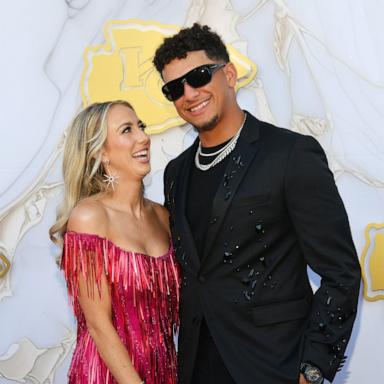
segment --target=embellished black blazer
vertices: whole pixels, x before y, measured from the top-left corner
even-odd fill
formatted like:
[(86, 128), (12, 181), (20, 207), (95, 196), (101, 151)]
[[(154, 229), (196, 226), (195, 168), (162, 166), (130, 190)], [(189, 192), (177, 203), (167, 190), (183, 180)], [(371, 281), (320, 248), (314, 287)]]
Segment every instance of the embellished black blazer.
[[(170, 213), (170, 222), (176, 254), (182, 269), (178, 363), (179, 367), (179, 383), (185, 384), (191, 383), (201, 320), (203, 316), (222, 357), (236, 384), (298, 384), (300, 362), (311, 362), (320, 368), (330, 382), (345, 360), (344, 354), (351, 332), (356, 313), (360, 281), (360, 268), (351, 236), (347, 215), (322, 148), (315, 139), (259, 121), (249, 113), (246, 122), (214, 198), (203, 254), (199, 257), (186, 216), (186, 202), (189, 174), (197, 147), (197, 142), (167, 165), (164, 176), (165, 204)], [(308, 264), (321, 278), (320, 288), (313, 294), (307, 272)]]

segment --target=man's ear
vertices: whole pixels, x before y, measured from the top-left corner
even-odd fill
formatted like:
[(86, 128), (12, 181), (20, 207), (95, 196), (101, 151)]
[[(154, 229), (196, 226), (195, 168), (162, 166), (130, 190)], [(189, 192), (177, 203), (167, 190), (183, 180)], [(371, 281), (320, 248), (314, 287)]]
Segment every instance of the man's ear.
[(228, 84), (231, 88), (235, 88), (237, 81), (237, 70), (235, 66), (232, 62), (229, 62), (224, 68), (224, 72), (227, 79)]

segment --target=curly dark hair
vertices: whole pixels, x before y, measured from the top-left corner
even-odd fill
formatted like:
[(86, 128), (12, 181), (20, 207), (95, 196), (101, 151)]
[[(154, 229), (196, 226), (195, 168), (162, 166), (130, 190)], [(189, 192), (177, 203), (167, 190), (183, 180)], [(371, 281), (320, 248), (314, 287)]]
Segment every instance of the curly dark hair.
[(207, 56), (212, 60), (222, 60), (227, 63), (229, 60), (229, 55), (225, 45), (219, 35), (211, 30), (207, 25), (201, 25), (198, 23), (194, 23), (192, 27), (182, 29), (176, 34), (170, 37), (164, 39), (163, 43), (156, 50), (153, 62), (160, 75), (166, 65), (176, 58), (181, 59), (186, 57), (188, 52), (202, 50), (204, 50)]

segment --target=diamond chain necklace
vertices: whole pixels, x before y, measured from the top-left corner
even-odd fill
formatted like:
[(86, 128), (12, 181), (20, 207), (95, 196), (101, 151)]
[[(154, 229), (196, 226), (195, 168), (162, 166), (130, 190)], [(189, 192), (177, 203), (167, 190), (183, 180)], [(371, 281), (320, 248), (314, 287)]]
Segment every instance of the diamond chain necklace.
[[(203, 153), (201, 149), (201, 140), (199, 143), (195, 156), (195, 163), (196, 167), (202, 171), (206, 171), (213, 167), (219, 163), (228, 155), (232, 152), (236, 145), (241, 132), (246, 120), (247, 114), (244, 114), (244, 119), (241, 126), (236, 134), (232, 138), (224, 147), (213, 153)], [(207, 164), (201, 164), (198, 156), (207, 157), (214, 156), (217, 155), (213, 161)]]

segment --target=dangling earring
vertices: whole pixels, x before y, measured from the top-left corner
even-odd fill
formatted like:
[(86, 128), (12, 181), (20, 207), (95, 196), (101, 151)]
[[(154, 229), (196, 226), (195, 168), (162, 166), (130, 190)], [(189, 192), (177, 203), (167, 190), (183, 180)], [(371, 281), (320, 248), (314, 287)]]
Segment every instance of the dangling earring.
[(113, 192), (115, 189), (115, 184), (118, 184), (118, 176), (111, 174), (108, 168), (109, 163), (110, 165), (110, 160), (106, 160), (102, 163), (105, 165), (105, 169), (104, 178), (103, 182), (107, 183), (107, 188), (108, 190), (111, 185)]

